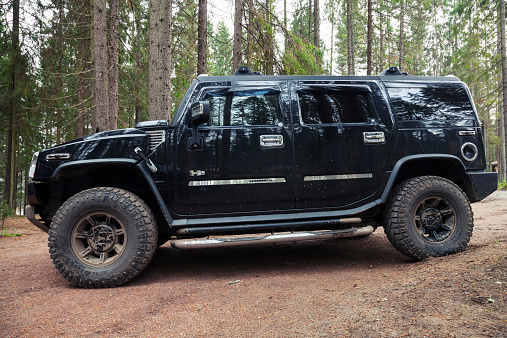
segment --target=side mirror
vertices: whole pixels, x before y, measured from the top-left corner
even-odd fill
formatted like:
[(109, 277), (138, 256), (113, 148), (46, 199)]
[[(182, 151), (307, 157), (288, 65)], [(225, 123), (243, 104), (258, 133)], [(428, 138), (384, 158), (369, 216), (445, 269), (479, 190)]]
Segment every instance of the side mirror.
[(191, 111), (191, 116), (190, 125), (193, 126), (197, 126), (208, 121), (210, 117), (210, 106), (209, 101), (200, 101), (193, 104), (192, 104), (190, 109)]
[(199, 136), (198, 129), (199, 125), (208, 121), (210, 117), (210, 105), (208, 101), (200, 101), (191, 105), (190, 109), (191, 111), (190, 125), (192, 128), (192, 136), (188, 138), (187, 143), (187, 148), (194, 150), (202, 150), (203, 144), (203, 139)]

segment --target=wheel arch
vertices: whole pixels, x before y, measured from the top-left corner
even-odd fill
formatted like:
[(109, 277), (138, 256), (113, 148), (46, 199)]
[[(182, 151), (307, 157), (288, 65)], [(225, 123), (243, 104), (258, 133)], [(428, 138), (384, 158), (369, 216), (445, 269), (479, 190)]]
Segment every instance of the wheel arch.
[(60, 197), (51, 206), (53, 213), (70, 197), (84, 190), (97, 187), (111, 187), (123, 189), (131, 192), (135, 194), (145, 201), (150, 207), (155, 216), (158, 225), (159, 231), (166, 232), (172, 222), (172, 218), (158, 189), (144, 164), (131, 159), (113, 159), (111, 160), (89, 160), (70, 162), (60, 165), (54, 172), (51, 183), (52, 188), (50, 194)]
[(382, 199), (386, 200), (390, 192), (395, 186), (408, 179), (419, 176), (439, 176), (450, 180), (460, 187), (471, 201), (475, 201), (475, 195), (471, 184), (462, 161), (456, 156), (441, 154), (425, 154), (421, 155), (413, 155), (402, 158), (397, 162), (392, 171), (385, 190)]

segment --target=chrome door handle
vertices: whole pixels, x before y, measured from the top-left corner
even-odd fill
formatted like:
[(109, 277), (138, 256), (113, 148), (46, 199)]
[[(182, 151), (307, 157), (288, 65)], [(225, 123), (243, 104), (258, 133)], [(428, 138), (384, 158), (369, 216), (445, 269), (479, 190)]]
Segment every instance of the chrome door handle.
[(260, 146), (263, 147), (280, 147), (284, 146), (283, 135), (261, 135), (260, 138)]
[(380, 143), (384, 143), (385, 141), (385, 136), (384, 132), (364, 132), (363, 135), (364, 142), (365, 144)]

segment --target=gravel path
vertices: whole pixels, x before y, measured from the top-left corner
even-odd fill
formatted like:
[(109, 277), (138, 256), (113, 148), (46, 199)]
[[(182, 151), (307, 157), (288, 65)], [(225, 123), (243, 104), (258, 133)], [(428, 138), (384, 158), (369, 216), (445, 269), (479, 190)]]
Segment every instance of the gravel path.
[(368, 238), (248, 247), (178, 251), (165, 246), (159, 248), (150, 266), (131, 282), (114, 289), (89, 290), (76, 288), (59, 275), (50, 260), (47, 247), (47, 235), (34, 227), (24, 218), (7, 219), (6, 228), (24, 236), (0, 238), (0, 337), (37, 336), (94, 336), (119, 337), (201, 336), (296, 337), (301, 336), (398, 337), (407, 336), (506, 337), (507, 330), (507, 191), (500, 191), (481, 202), (473, 204), (476, 226), (469, 250), (456, 255), (415, 262), (398, 253), (389, 243), (381, 228)]

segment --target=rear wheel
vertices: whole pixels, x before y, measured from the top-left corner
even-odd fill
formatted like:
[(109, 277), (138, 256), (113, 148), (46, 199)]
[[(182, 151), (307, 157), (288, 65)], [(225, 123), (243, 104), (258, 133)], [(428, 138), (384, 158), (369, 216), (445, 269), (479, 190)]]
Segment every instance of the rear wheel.
[(157, 239), (157, 230), (154, 216), (146, 204), (137, 196), (125, 190), (114, 188), (93, 188), (77, 194), (68, 199), (59, 209), (53, 219), (49, 233), (49, 245), (51, 257), (56, 267), (63, 276), (78, 286), (91, 288), (110, 287), (120, 285), (130, 280), (145, 268), (152, 258), (156, 249)]
[(444, 178), (433, 176), (424, 176), (409, 179), (403, 182), (392, 192), (386, 208), (384, 230), (389, 240), (397, 250), (410, 257), (417, 259), (423, 259), (429, 256), (443, 256), (465, 250), (472, 235), (473, 227), (473, 215), (468, 198), (456, 184)]

